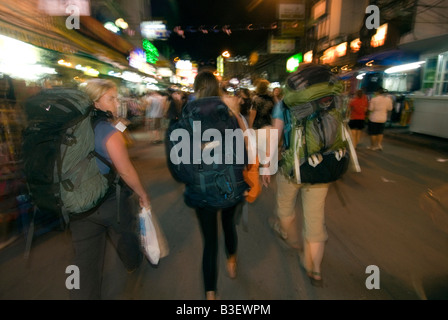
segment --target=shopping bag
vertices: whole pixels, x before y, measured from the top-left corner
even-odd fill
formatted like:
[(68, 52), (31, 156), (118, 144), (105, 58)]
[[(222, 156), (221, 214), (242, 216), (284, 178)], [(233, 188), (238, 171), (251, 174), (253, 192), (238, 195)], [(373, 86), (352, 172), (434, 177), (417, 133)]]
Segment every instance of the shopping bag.
[(142, 208), (139, 213), (140, 237), (143, 250), (146, 257), (152, 264), (157, 265), (160, 259), (168, 255), (169, 251), (168, 243), (155, 215), (150, 211), (152, 209)]

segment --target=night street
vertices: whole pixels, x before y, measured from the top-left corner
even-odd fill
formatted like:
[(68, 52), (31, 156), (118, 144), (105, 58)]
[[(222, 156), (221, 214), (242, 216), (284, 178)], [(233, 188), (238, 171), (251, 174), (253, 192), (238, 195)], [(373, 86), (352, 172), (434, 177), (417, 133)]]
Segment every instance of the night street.
[[(218, 288), (217, 294), (219, 300), (393, 300), (448, 299), (448, 221), (447, 208), (448, 154), (390, 139), (386, 135), (383, 152), (367, 150), (368, 137), (364, 136), (358, 152), (362, 173), (346, 173), (345, 177), (331, 186), (326, 205), (326, 217), (329, 239), (325, 250), (322, 269), (324, 281), (324, 288), (313, 287), (300, 267), (297, 253), (283, 244), (270, 229), (268, 219), (274, 215), (275, 180), (249, 208), (249, 223), (247, 231), (239, 224), (238, 275), (234, 280), (227, 277), (222, 237), (220, 241)], [(172, 179), (167, 170), (163, 144), (155, 145), (148, 143), (147, 132), (134, 132), (135, 141), (131, 148), (131, 156), (151, 197), (153, 212), (157, 215), (170, 245), (170, 254), (161, 260), (156, 268), (146, 261), (135, 273), (128, 275), (113, 250), (108, 250), (103, 283), (106, 294), (105, 299), (142, 300), (203, 300), (201, 267), (202, 247), (200, 231), (193, 211), (183, 203), (183, 186)], [(20, 237), (0, 252), (0, 299), (47, 300), (69, 298), (69, 292), (65, 287), (66, 269), (73, 254), (70, 241), (70, 234), (55, 230), (35, 237), (29, 261), (24, 260), (24, 238)], [(378, 266), (380, 278), (380, 289), (366, 289), (366, 280), (372, 272), (366, 270), (369, 266)], [(300, 205), (298, 201), (298, 228), (301, 224)]]

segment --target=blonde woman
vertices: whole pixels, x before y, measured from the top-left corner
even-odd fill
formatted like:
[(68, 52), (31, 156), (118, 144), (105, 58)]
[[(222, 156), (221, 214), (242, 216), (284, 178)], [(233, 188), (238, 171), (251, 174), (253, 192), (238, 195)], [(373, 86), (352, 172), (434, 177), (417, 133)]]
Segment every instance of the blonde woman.
[(140, 247), (139, 239), (136, 231), (136, 210), (132, 208), (131, 196), (134, 191), (139, 197), (140, 206), (150, 208), (149, 198), (129, 157), (124, 138), (119, 126), (114, 123), (118, 105), (119, 105), (117, 87), (111, 80), (94, 79), (87, 82), (82, 89), (94, 103), (94, 114), (95, 150), (103, 160), (97, 159), (98, 166), (102, 174), (107, 175), (115, 170), (121, 176), (119, 197), (114, 191), (110, 191), (108, 197), (95, 212), (86, 217), (70, 222), (70, 226), (75, 253), (75, 259), (74, 264), (79, 267), (81, 276), (80, 289), (71, 290), (71, 299), (101, 299), (102, 270), (104, 262), (107, 238), (110, 239), (128, 272), (134, 271), (141, 264), (143, 257)]

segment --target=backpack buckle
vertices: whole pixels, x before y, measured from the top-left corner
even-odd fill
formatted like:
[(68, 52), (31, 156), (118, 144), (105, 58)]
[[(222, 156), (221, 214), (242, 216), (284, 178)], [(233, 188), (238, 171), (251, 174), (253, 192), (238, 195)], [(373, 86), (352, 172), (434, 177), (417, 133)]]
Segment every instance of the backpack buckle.
[(71, 181), (70, 179), (66, 179), (66, 180), (61, 181), (61, 184), (64, 189), (69, 192), (73, 191), (74, 189), (74, 185)]
[(341, 149), (337, 149), (339, 150), (334, 151), (335, 156), (338, 161), (340, 161), (342, 159), (346, 152), (346, 150)]
[(319, 153), (311, 155), (308, 159), (308, 162), (310, 166), (315, 167), (323, 161), (323, 158), (322, 154)]
[(68, 146), (72, 146), (72, 145), (76, 144), (77, 140), (75, 136), (68, 134), (66, 134), (63, 139), (62, 143)]

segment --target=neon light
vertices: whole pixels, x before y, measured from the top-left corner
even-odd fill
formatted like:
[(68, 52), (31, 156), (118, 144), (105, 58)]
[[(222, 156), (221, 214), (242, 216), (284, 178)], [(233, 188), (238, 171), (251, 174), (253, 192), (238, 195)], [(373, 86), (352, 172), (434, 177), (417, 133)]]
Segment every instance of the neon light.
[(392, 73), (402, 72), (405, 71), (412, 70), (422, 67), (420, 66), (426, 62), (424, 61), (420, 61), (418, 62), (405, 64), (397, 66), (392, 67), (385, 70), (385, 73), (389, 74)]

